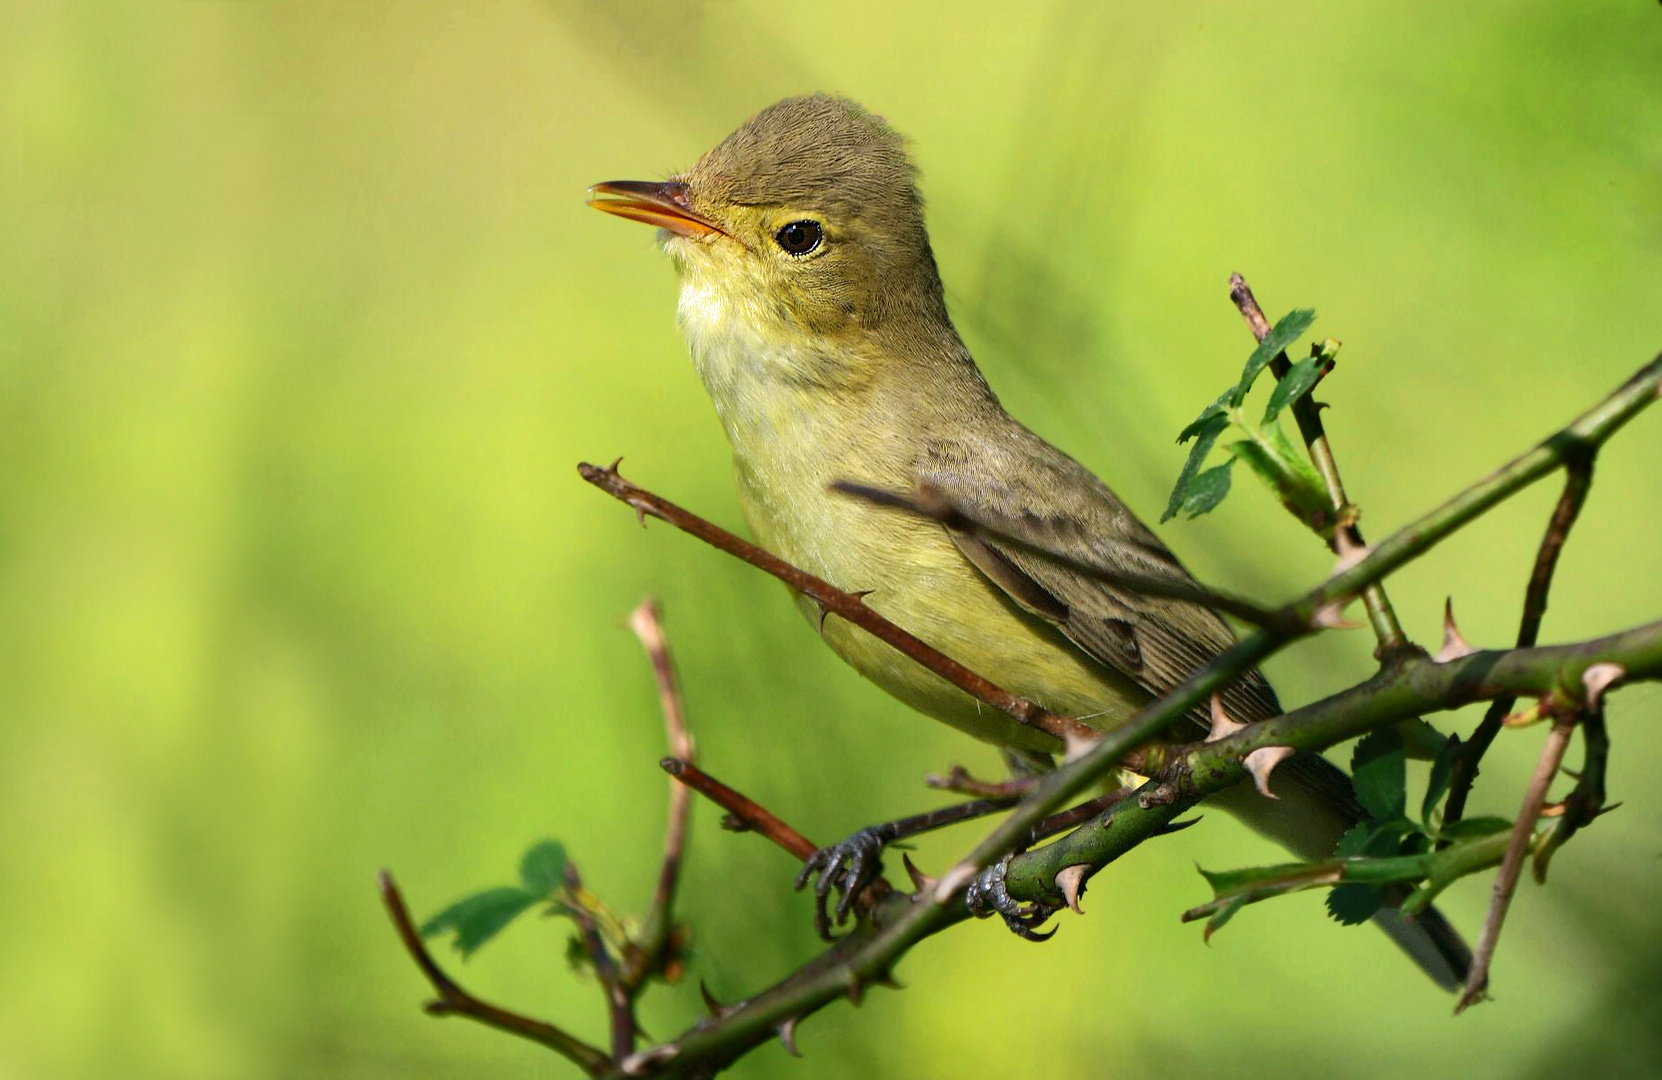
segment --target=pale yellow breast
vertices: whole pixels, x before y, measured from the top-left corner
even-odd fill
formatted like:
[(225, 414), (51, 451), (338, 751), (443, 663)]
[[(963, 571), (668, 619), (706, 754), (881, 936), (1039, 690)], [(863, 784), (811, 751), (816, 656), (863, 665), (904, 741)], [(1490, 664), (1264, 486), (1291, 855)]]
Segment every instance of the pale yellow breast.
[[(846, 591), (871, 591), (865, 602), (885, 616), (999, 685), (1059, 712), (1085, 717), (1104, 729), (1124, 720), (1143, 698), (1132, 685), (1083, 656), (1056, 631), (1018, 609), (964, 558), (942, 527), (828, 491), (836, 480), (852, 480), (903, 491), (914, 488), (915, 439), (907, 436), (906, 417), (893, 415), (894, 395), (871, 402), (801, 379), (802, 367), (773, 343), (758, 340), (744, 329), (748, 320), (726, 318), (717, 296), (683, 296), (682, 321), (697, 364), (733, 447), (743, 509), (758, 544)], [(921, 711), (994, 744), (1054, 751), (1055, 743), (963, 693), (863, 631), (833, 616), (825, 620), (820, 633), (833, 650), (870, 680)], [(822, 626), (816, 604), (800, 597), (799, 604), (814, 626)]]

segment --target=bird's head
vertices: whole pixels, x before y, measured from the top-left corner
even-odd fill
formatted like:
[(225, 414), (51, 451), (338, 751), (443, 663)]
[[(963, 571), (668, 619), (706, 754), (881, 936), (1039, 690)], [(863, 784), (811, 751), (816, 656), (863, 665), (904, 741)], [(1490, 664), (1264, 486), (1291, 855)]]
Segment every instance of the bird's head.
[(945, 319), (941, 288), (924, 224), (915, 170), (899, 137), (883, 120), (844, 98), (820, 94), (787, 99), (763, 110), (701, 158), (691, 169), (665, 182), (619, 181), (597, 184), (590, 191), (590, 203), (598, 209), (660, 227), (660, 239), (683, 276), (685, 293), (701, 293), (727, 317), (738, 311), (765, 335), (834, 337), (871, 330), (896, 320)]

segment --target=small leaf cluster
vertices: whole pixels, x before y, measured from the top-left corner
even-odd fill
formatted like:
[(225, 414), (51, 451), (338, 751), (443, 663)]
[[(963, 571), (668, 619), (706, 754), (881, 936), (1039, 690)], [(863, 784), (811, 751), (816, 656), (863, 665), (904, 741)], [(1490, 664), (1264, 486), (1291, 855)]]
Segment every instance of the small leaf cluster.
[(1461, 743), (1457, 735), (1445, 739), (1431, 761), (1426, 790), (1414, 813), (1410, 815), (1407, 782), (1408, 749), (1399, 730), (1387, 727), (1362, 738), (1354, 748), (1351, 765), (1356, 796), (1368, 816), (1343, 834), (1330, 860), (1317, 863), (1299, 863), (1217, 872), (1200, 871), (1214, 890), (1214, 900), (1188, 912), (1185, 919), (1207, 918), (1207, 938), (1246, 904), (1309, 888), (1328, 887), (1327, 911), (1337, 921), (1348, 926), (1365, 922), (1388, 903), (1400, 903), (1408, 888), (1424, 881), (1434, 869), (1440, 849), (1481, 839), (1511, 829), (1511, 822), (1495, 817), (1473, 817), (1445, 825), (1440, 815)]
[(424, 938), (454, 933), (454, 947), (465, 959), (495, 937), (523, 913), (540, 904), (552, 915), (573, 915), (576, 909), (565, 881), (567, 854), (563, 845), (553, 840), (545, 840), (532, 846), (520, 860), (518, 884), (487, 889), (457, 901), (427, 920), (419, 929)]
[[(1254, 423), (1245, 412), (1245, 398), (1264, 369), (1308, 330), (1315, 318), (1314, 309), (1296, 309), (1280, 319), (1249, 357), (1238, 381), (1204, 409), (1198, 418), (1180, 432), (1177, 442), (1193, 444), (1161, 518), (1162, 522), (1186, 512), (1191, 519), (1215, 509), (1230, 492), (1233, 465), (1241, 461), (1270, 488), (1293, 514), (1325, 535), (1333, 526), (1333, 512), (1320, 477), (1305, 455), (1298, 451), (1282, 426), (1280, 414), (1303, 396), (1332, 368), (1339, 343), (1331, 338), (1313, 345), (1310, 357), (1293, 364), (1275, 386), (1262, 417)], [(1226, 445), (1230, 456), (1220, 464), (1204, 467), (1218, 441), (1232, 426), (1245, 437)]]

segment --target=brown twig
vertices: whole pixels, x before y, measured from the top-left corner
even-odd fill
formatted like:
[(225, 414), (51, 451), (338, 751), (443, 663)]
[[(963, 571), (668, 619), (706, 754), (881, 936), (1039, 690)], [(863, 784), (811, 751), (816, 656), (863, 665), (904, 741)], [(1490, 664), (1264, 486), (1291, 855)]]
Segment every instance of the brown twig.
[(994, 798), (1026, 795), (1037, 786), (1037, 778), (1032, 776), (1020, 776), (1004, 781), (986, 781), (973, 776), (962, 765), (954, 765), (946, 776), (935, 774), (926, 775), (925, 783), (928, 787), (978, 798)]
[(1554, 723), (1528, 788), (1494, 885), (1489, 913), (1473, 958), (1465, 988), (1455, 1010), (1457, 1014), (1484, 998), (1490, 969), (1500, 931), (1516, 888), (1524, 861), (1536, 839), (1535, 826), (1541, 815), (1550, 785), (1557, 774), (1575, 724), (1574, 719), (1560, 719)]
[[(665, 849), (657, 886), (637, 945), (625, 959), (620, 984), (631, 994), (637, 993), (649, 975), (657, 968), (672, 937), (674, 900), (684, 856), (692, 802), (691, 792), (685, 785), (671, 781)], [(695, 747), (686, 724), (684, 705), (657, 603), (648, 597), (630, 615), (629, 624), (648, 654), (659, 690), (670, 753), (685, 762), (696, 761)]]
[(619, 968), (605, 942), (593, 913), (583, 901), (583, 883), (575, 862), (568, 860), (564, 869), (564, 882), (572, 900), (570, 909), (607, 1003), (612, 1043), (612, 1060), (622, 1060), (634, 1051), (636, 1024), (634, 1012), (634, 996), (622, 983)]
[(1185, 601), (1232, 615), (1252, 625), (1275, 628), (1287, 620), (1286, 611), (1266, 609), (1241, 598), (1222, 593), (1194, 581), (1125, 572), (1060, 551), (1023, 536), (1009, 528), (997, 525), (952, 502), (943, 493), (931, 488), (921, 488), (915, 496), (849, 481), (837, 481), (830, 486), (832, 491), (939, 522), (948, 528), (972, 536), (997, 540), (1060, 563), (1088, 577), (1144, 595)]
[(659, 764), (674, 779), (719, 806), (740, 823), (743, 831), (754, 831), (773, 842), (800, 861), (805, 861), (820, 848), (765, 808), (702, 770), (693, 763), (673, 757), (666, 757)]
[(1533, 874), (1538, 883), (1545, 884), (1548, 867), (1555, 852), (1581, 829), (1603, 814), (1616, 809), (1621, 803), (1607, 805), (1605, 783), (1610, 745), (1602, 700), (1583, 714), (1580, 727), (1586, 757), (1573, 789), (1563, 802), (1557, 826), (1550, 835), (1537, 845), (1533, 862)]
[[(1516, 642), (1519, 649), (1536, 645), (1559, 557), (1590, 490), (1596, 451), (1595, 447), (1567, 459), (1564, 489), (1546, 527), (1528, 583)], [(1444, 822), (1451, 824), (1461, 819), (1482, 758), (1498, 734), (1516, 702), (1515, 696), (1506, 696), (1494, 700), (1456, 758), (1444, 811)]]
[(423, 1009), (432, 1016), (457, 1015), (467, 1017), (485, 1025), (548, 1047), (576, 1065), (590, 1076), (602, 1076), (609, 1072), (613, 1063), (604, 1052), (553, 1025), (517, 1014), (490, 1004), (471, 995), (446, 975), (428, 951), (412, 919), (399, 889), (390, 872), (383, 870), (379, 876), (379, 889), (402, 943), (437, 995), (437, 999), (426, 1004)]
[[(1340, 550), (1342, 530), (1351, 548), (1364, 548), (1363, 538), (1353, 519), (1348, 521), (1346, 511), (1350, 504), (1340, 477), (1336, 460), (1319, 414), (1319, 407), (1307, 393), (1292, 403), (1291, 410), (1314, 463), (1323, 480), (1338, 519), (1330, 543), (1336, 552)], [(1380, 657), (1385, 658), (1409, 645), (1381, 583), (1374, 583), (1360, 594), (1379, 643)], [(1262, 343), (1272, 328), (1242, 274), (1235, 273), (1230, 276), (1230, 297), (1242, 314), (1255, 338)], [(1284, 350), (1271, 360), (1270, 369), (1278, 381), (1286, 375), (1292, 364)]]
[[(1136, 788), (1124, 787), (1094, 798), (1044, 819), (1034, 826), (1024, 847), (1041, 841), (1080, 824), (1117, 805), (1135, 793)], [(1192, 821), (1177, 827), (1185, 829)]]
[(1065, 742), (1094, 742), (1101, 733), (1078, 720), (1053, 713), (1037, 704), (1003, 689), (877, 613), (860, 596), (844, 591), (741, 538), (622, 478), (615, 463), (606, 469), (583, 462), (577, 467), (582, 478), (628, 505), (642, 516), (653, 516), (780, 579), (827, 610), (856, 625), (984, 703), (1003, 711), (1019, 722)]

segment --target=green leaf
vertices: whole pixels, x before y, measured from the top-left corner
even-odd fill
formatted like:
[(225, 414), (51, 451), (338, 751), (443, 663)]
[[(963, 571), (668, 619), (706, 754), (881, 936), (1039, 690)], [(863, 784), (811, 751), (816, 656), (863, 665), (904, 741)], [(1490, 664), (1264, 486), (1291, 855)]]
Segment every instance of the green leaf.
[(1257, 430), (1248, 430), (1251, 439), (1228, 444), (1230, 452), (1245, 463), (1274, 492), (1285, 507), (1297, 518), (1324, 535), (1330, 529), (1333, 510), (1322, 481), (1306, 458), (1295, 450), (1278, 423), (1273, 422)]
[(535, 845), (523, 856), (520, 867), (520, 878), (525, 890), (539, 897), (551, 897), (563, 888), (567, 854), (564, 845), (557, 841), (545, 840)]
[(1321, 378), (1325, 366), (1320, 359), (1312, 357), (1293, 364), (1285, 376), (1279, 380), (1266, 408), (1262, 422), (1266, 424), (1274, 420), (1280, 411), (1307, 393)]
[(1388, 891), (1382, 886), (1346, 883), (1337, 885), (1329, 891), (1325, 899), (1325, 905), (1329, 916), (1342, 925), (1356, 925), (1366, 922), (1383, 907)]
[(1351, 826), (1341, 837), (1333, 854), (1334, 858), (1342, 859), (1360, 857), (1367, 853), (1369, 843), (1375, 834), (1377, 822), (1363, 821)]
[(451, 931), (455, 933), (454, 947), (466, 958), (501, 931), (518, 916), (542, 899), (520, 888), (511, 886), (491, 889), (463, 899), (448, 907), (424, 923), (420, 929), (421, 936), (430, 937)]
[(1512, 822), (1500, 817), (1489, 816), (1469, 817), (1450, 825), (1444, 826), (1440, 831), (1441, 839), (1453, 841), (1475, 839), (1512, 829)]
[(1200, 473), (1192, 480), (1181, 508), (1191, 520), (1216, 508), (1228, 494), (1231, 484), (1231, 472), (1234, 462), (1233, 458)]
[(1431, 829), (1431, 817), (1450, 787), (1452, 771), (1461, 746), (1459, 735), (1451, 735), (1433, 760), (1421, 809), (1421, 819), (1427, 830)]
[(1198, 416), (1196, 420), (1187, 425), (1178, 435), (1177, 442), (1181, 444), (1198, 435), (1211, 418), (1225, 413), (1225, 405), (1233, 392), (1233, 387), (1225, 391)]
[(1315, 309), (1298, 309), (1291, 312), (1278, 321), (1269, 334), (1258, 346), (1248, 359), (1239, 382), (1230, 395), (1231, 404), (1239, 407), (1258, 376), (1274, 357), (1296, 341), (1309, 327), (1315, 319)]
[(1353, 779), (1359, 801), (1376, 818), (1386, 822), (1404, 817), (1406, 805), (1406, 757), (1401, 738), (1394, 730), (1387, 728), (1373, 732), (1360, 741), (1353, 752), (1352, 763)]
[(1221, 411), (1205, 414), (1193, 425), (1195, 442), (1181, 471), (1161, 521), (1166, 521), (1177, 514), (1191, 494), (1194, 483), (1207, 456), (1229, 423), (1228, 417)]

